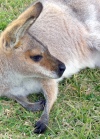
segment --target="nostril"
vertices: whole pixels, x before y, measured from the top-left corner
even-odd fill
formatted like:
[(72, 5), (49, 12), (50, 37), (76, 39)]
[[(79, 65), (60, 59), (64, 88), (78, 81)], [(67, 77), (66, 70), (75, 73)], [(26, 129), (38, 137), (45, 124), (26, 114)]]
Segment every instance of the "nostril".
[(59, 64), (59, 75), (61, 76), (65, 70), (66, 68), (64, 64), (62, 63), (63, 64)]
[(66, 68), (64, 64), (60, 64), (59, 69), (61, 70), (59, 71), (64, 71)]

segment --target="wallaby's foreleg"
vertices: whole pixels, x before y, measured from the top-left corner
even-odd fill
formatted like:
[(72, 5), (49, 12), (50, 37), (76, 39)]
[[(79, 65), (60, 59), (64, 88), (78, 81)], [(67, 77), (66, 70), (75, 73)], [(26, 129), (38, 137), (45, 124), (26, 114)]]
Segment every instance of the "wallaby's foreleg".
[(45, 106), (45, 100), (42, 100), (34, 103), (30, 103), (26, 97), (20, 96), (16, 96), (12, 95), (9, 97), (15, 100), (26, 109), (29, 111), (33, 111), (32, 112), (43, 110)]
[(36, 121), (35, 128), (34, 132), (40, 134), (38, 133), (42, 133), (46, 130), (49, 120), (49, 114), (53, 104), (55, 101), (57, 97), (58, 89), (57, 84), (55, 80), (50, 80), (48, 81), (46, 80), (42, 82), (44, 95), (46, 99), (46, 102), (43, 113), (39, 121), (37, 123)]

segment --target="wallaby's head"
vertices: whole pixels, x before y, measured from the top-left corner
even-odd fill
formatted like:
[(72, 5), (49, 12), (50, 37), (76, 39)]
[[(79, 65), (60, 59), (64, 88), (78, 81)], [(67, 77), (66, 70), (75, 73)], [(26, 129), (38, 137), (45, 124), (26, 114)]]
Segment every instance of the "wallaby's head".
[(52, 56), (49, 52), (48, 50), (40, 40), (39, 42), (39, 38), (37, 38), (28, 32), (29, 27), (32, 25), (40, 14), (43, 8), (41, 3), (39, 2), (37, 2), (37, 3), (28, 8), (25, 12), (24, 12), (14, 21), (9, 25), (1, 35), (0, 42), (0, 47), (3, 51), (6, 56), (7, 60), (9, 61), (12, 68), (12, 70), (16, 71), (18, 73), (23, 75), (24, 76), (38, 77), (42, 78), (46, 77), (55, 78), (60, 78), (65, 70), (65, 65), (57, 59)]

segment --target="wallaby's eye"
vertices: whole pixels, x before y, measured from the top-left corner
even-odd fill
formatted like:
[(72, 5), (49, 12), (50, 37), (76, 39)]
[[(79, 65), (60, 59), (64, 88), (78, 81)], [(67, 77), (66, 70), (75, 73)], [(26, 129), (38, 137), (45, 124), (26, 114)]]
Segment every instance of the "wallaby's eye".
[(36, 62), (38, 62), (44, 57), (41, 55), (36, 55), (34, 56), (30, 56), (31, 59)]

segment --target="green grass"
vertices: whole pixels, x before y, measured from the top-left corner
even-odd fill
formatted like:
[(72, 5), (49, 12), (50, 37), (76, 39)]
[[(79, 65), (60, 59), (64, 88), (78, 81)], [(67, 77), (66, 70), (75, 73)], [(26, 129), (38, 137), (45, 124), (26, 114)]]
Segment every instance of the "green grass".
[[(35, 123), (39, 118), (41, 114), (41, 112), (34, 113), (30, 112), (27, 111), (23, 108), (17, 103), (12, 100), (5, 98), (4, 97), (0, 98), (0, 139), (54, 139), (100, 139), (100, 70), (93, 70), (87, 69), (83, 71), (82, 71), (78, 74), (73, 76), (72, 78), (62, 81), (59, 86), (59, 92), (57, 101), (53, 107), (51, 112), (50, 114), (50, 118), (48, 130), (42, 135), (35, 135), (33, 132), (34, 128), (33, 126)], [(0, 0), (0, 31), (2, 32), (6, 26), (22, 12), (32, 1), (33, 0)], [(33, 95), (29, 97), (32, 101), (36, 101), (42, 97), (41, 95)]]

